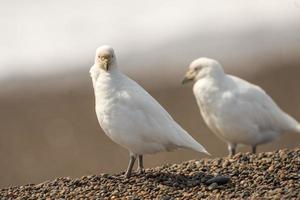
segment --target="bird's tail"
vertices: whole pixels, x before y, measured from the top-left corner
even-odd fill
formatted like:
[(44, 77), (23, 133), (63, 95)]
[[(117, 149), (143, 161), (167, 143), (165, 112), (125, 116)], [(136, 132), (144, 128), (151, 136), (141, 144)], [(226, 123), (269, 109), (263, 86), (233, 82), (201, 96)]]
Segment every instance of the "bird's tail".
[(300, 124), (298, 124), (298, 126), (296, 128), (296, 132), (300, 133)]
[(290, 131), (300, 133), (300, 123), (295, 119), (287, 114), (285, 115), (286, 117), (284, 118), (288, 121), (285, 121), (287, 125), (288, 129), (287, 127), (286, 131)]
[(211, 156), (211, 154), (199, 143), (191, 136), (188, 133), (184, 136), (186, 137), (182, 140), (181, 141), (183, 142), (182, 146), (186, 148), (188, 148), (198, 152), (204, 153)]
[(294, 119), (294, 123), (291, 129), (290, 130), (290, 131), (298, 133), (300, 133), (300, 123), (295, 120)]
[(200, 144), (186, 131), (179, 125), (177, 123), (173, 123), (175, 124), (176, 131), (177, 129), (176, 139), (174, 138), (177, 142), (176, 142), (177, 144), (176, 145), (180, 148), (185, 148), (193, 150), (199, 152), (204, 153), (208, 155), (212, 155)]
[(193, 150), (204, 153), (210, 156), (212, 155), (202, 146), (202, 145), (195, 141), (197, 143), (193, 146)]

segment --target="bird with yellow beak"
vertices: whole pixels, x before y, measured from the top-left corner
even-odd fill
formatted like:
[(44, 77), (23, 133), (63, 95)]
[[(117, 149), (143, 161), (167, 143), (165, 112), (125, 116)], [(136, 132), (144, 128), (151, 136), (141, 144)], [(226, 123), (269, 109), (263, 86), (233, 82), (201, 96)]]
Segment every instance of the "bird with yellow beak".
[(96, 64), (98, 64), (100, 68), (106, 71), (108, 71), (110, 66), (116, 63), (113, 62), (115, 62), (113, 49), (109, 48), (105, 48), (101, 47), (96, 50), (95, 63)]
[(100, 125), (105, 133), (111, 140), (125, 148), (129, 151), (129, 163), (125, 175), (128, 179), (131, 176), (134, 163), (138, 158), (138, 172), (144, 174), (143, 155), (148, 154), (152, 154), (164, 151), (169, 151), (181, 148), (185, 148), (208, 154), (204, 147), (188, 134), (151, 95), (138, 84), (123, 73), (119, 69), (113, 48), (107, 45), (99, 47), (96, 51), (95, 62), (90, 71), (94, 89), (96, 114)]

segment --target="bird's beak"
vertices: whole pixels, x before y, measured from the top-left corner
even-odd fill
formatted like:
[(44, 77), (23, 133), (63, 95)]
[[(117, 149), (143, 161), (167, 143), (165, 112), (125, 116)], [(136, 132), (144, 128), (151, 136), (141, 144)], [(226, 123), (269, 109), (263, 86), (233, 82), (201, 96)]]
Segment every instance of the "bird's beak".
[(106, 58), (102, 59), (101, 63), (102, 61), (102, 66), (105, 71), (108, 71), (109, 69), (109, 59), (107, 58)]
[(195, 76), (193, 71), (192, 70), (188, 70), (185, 75), (184, 79), (182, 80), (182, 84), (185, 84), (189, 82), (193, 81)]

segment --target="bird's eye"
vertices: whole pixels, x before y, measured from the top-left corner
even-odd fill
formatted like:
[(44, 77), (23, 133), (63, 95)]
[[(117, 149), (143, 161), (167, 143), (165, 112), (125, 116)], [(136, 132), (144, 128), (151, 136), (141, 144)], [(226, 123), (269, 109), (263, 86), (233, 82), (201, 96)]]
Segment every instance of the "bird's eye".
[(102, 56), (98, 55), (98, 59), (99, 58)]

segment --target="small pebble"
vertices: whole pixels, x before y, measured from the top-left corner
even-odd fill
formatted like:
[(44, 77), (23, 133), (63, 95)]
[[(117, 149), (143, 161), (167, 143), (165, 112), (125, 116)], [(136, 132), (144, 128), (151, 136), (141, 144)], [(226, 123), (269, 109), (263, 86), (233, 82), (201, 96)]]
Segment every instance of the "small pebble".
[(209, 185), (208, 190), (213, 190), (217, 188), (218, 186), (218, 184), (216, 183), (211, 183), (213, 184)]
[(271, 152), (255, 154), (248, 153), (244, 154), (240, 153), (230, 158), (229, 157), (213, 159), (192, 160), (181, 164), (167, 165), (146, 170), (145, 174), (141, 175), (134, 173), (130, 179), (124, 179), (124, 172), (112, 175), (106, 174), (84, 176), (80, 178), (60, 178), (34, 185), (35, 184), (0, 189), (0, 199), (64, 199), (126, 199), (130, 200), (149, 199), (169, 200), (178, 199), (300, 199), (300, 176), (299, 172), (300, 168), (300, 148), (290, 150), (280, 150), (275, 152)]

